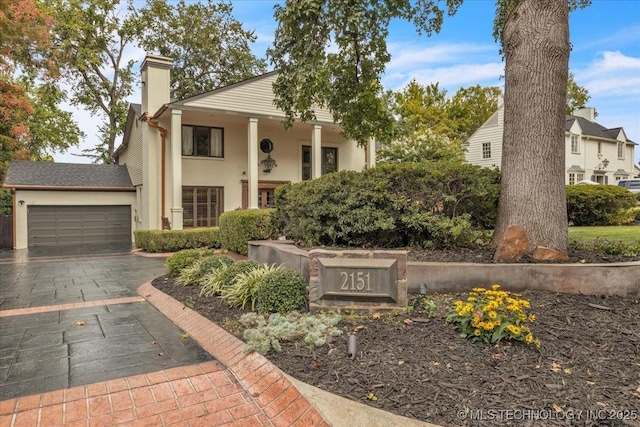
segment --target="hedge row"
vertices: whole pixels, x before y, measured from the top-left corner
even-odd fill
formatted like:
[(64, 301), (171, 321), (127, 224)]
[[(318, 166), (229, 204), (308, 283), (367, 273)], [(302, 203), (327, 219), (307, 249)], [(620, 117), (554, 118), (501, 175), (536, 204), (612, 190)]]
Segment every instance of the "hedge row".
[(254, 240), (264, 240), (269, 239), (275, 236), (276, 230), (273, 225), (272, 218), (274, 211), (273, 209), (261, 209), (259, 210), (240, 210), (225, 212), (220, 217), (220, 234), (221, 244), (223, 248), (245, 255), (248, 253), (248, 242)]
[(180, 230), (138, 230), (134, 231), (134, 235), (136, 247), (152, 253), (165, 252), (175, 252), (184, 249), (207, 248), (221, 248), (220, 231), (218, 227), (212, 228), (199, 228)]
[(577, 226), (620, 225), (626, 224), (634, 221), (636, 216), (635, 206), (638, 202), (636, 196), (623, 187), (608, 185), (591, 186), (587, 185), (566, 186), (568, 220)]
[(406, 246), (429, 247), (472, 246), (479, 236), (475, 229), (492, 229), (495, 222), (499, 189), (499, 171), (473, 165), (442, 161), (433, 162), (380, 165), (362, 172), (342, 171), (325, 175), (318, 179), (282, 186), (276, 190), (276, 225), (287, 237), (311, 246), (320, 245), (336, 245), (380, 247), (402, 247)]

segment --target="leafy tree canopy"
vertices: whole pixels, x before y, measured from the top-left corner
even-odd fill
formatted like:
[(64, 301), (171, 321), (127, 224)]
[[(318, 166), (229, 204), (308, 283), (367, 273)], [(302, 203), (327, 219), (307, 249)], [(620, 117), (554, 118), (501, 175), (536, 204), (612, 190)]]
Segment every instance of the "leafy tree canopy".
[(567, 114), (571, 114), (577, 109), (585, 107), (590, 99), (591, 98), (587, 89), (577, 84), (572, 73), (569, 73), (569, 76), (567, 88), (567, 97), (566, 110)]
[(131, 20), (123, 10), (119, 0), (49, 0), (43, 7), (45, 11), (55, 18), (52, 35), (59, 57), (60, 67), (65, 70), (64, 76), (71, 87), (71, 103), (76, 106), (82, 106), (94, 114), (104, 115), (107, 121), (99, 129), (99, 139), (94, 150), (85, 150), (83, 154), (97, 162), (112, 163), (116, 137), (123, 132), (128, 104), (125, 98), (131, 94), (134, 80), (133, 61), (124, 59), (124, 50), (134, 39), (134, 30)]
[(502, 93), (498, 87), (483, 87), (479, 85), (466, 88), (460, 88), (452, 97), (448, 97), (445, 89), (441, 89), (437, 83), (423, 86), (413, 80), (401, 91), (395, 92), (393, 98), (393, 110), (399, 120), (400, 133), (423, 132), (426, 128), (437, 134), (445, 136), (453, 142), (462, 143), (495, 112), (498, 106), (498, 99)]
[(257, 40), (254, 31), (243, 29), (242, 24), (232, 16), (232, 4), (223, 2), (219, 3), (209, 0), (203, 3), (179, 1), (173, 5), (165, 0), (147, 0), (146, 6), (136, 12), (136, 23), (140, 46), (150, 53), (156, 53), (173, 59), (173, 66), (171, 76), (171, 95), (173, 99), (181, 99), (202, 93), (246, 79), (265, 72), (266, 68), (266, 60), (255, 58), (250, 49), (250, 44)]
[(446, 137), (435, 133), (428, 129), (405, 136), (400, 139), (384, 144), (377, 150), (376, 154), (378, 163), (419, 163), (427, 161), (439, 161), (446, 160), (458, 163), (464, 162), (464, 153), (462, 146), (459, 142), (451, 141)]
[(10, 161), (16, 159), (51, 160), (50, 153), (55, 150), (65, 150), (78, 143), (83, 135), (71, 117), (71, 113), (61, 110), (58, 106), (66, 94), (57, 88), (55, 80), (58, 76), (56, 49), (52, 48), (50, 33), (54, 18), (38, 9), (34, 0), (0, 1), (0, 145), (2, 149), (0, 157), (0, 182), (2, 182)]

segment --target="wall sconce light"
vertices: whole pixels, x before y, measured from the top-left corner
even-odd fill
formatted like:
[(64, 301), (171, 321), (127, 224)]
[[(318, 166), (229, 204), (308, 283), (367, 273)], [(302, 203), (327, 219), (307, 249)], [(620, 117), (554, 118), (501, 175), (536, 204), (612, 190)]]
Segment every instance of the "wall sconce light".
[(273, 168), (277, 166), (276, 161), (268, 154), (267, 158), (261, 161), (264, 167), (263, 172), (266, 173), (270, 173)]
[(262, 152), (268, 154), (266, 158), (260, 162), (264, 167), (263, 173), (270, 173), (273, 168), (277, 166), (276, 161), (270, 156), (270, 152), (272, 152), (273, 148), (273, 144), (271, 140), (267, 138), (263, 138), (260, 142), (260, 148)]
[(25, 204), (25, 201), (23, 200), (19, 200), (19, 202), (18, 202), (21, 206)]
[(610, 161), (606, 158), (600, 162), (597, 167), (598, 170), (602, 170), (606, 168), (607, 168), (608, 164), (609, 166)]

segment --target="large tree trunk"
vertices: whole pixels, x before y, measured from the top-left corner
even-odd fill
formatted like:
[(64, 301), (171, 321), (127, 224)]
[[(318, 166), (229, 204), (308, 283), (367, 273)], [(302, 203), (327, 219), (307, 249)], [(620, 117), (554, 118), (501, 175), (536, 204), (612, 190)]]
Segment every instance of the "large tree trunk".
[(568, 244), (565, 181), (565, 106), (568, 72), (569, 46), (568, 12), (567, 0), (522, 0), (508, 19), (503, 30), (503, 47), (506, 61), (503, 148), (501, 169), (502, 177), (498, 216), (493, 242), (497, 246), (496, 259), (518, 259), (526, 253), (538, 258), (566, 258)]

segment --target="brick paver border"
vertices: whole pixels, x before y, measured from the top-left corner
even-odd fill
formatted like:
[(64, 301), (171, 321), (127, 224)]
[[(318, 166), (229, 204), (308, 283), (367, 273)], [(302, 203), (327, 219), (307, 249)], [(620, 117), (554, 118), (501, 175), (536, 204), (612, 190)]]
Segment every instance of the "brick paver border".
[(274, 364), (258, 353), (244, 354), (244, 342), (178, 301), (154, 288), (148, 281), (138, 288), (138, 293), (186, 332), (201, 346), (228, 369), (255, 400), (261, 409), (274, 426), (288, 427), (293, 426), (329, 426), (320, 414)]
[(28, 314), (33, 314), (56, 311), (67, 310), (100, 306), (140, 302), (144, 302), (145, 300), (138, 296), (133, 296), (131, 297), (122, 297), (110, 299), (62, 304), (47, 306), (41, 306), (16, 309), (0, 310), (0, 317), (14, 316)]
[[(187, 333), (218, 360), (39, 394), (0, 401), (0, 427), (99, 426), (223, 426), (326, 427), (330, 426), (322, 416), (284, 375), (279, 369), (259, 353), (245, 354), (243, 342), (191, 309), (156, 289), (148, 282), (138, 288), (138, 293)], [(2, 315), (28, 314), (48, 311), (144, 301), (140, 296), (107, 300), (3, 311)]]

